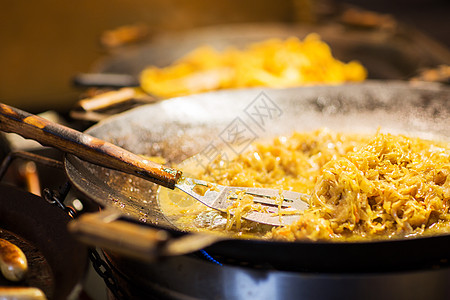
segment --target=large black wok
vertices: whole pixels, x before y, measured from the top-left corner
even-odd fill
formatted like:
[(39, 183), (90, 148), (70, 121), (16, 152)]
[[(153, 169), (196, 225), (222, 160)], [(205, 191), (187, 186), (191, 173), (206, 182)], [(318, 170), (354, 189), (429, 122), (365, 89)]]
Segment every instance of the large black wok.
[[(162, 172), (162, 167), (113, 145), (118, 145), (138, 154), (163, 156), (170, 164), (179, 162), (198, 153), (209, 156), (212, 149), (228, 149), (237, 153), (245, 150), (251, 141), (282, 134), (325, 127), (340, 131), (374, 133), (379, 127), (384, 131), (428, 138), (448, 140), (449, 110), (448, 100), (449, 88), (437, 85), (412, 86), (401, 82), (366, 82), (339, 86), (322, 86), (291, 89), (255, 89), (218, 92), (174, 99), (139, 108), (104, 121), (88, 130), (88, 135), (55, 124), (22, 111), (0, 104), (0, 129), (9, 132), (15, 132), (91, 161), (172, 186), (176, 180), (175, 173)], [(85, 162), (69, 154), (65, 162), (68, 176), (77, 189), (86, 197), (93, 200), (103, 208), (101, 213), (85, 214), (72, 223), (70, 230), (83, 240), (119, 253), (146, 260), (160, 256), (171, 256), (189, 253), (205, 248), (213, 254), (279, 269), (321, 271), (374, 271), (397, 270), (447, 265), (450, 251), (450, 235), (392, 240), (359, 242), (298, 242), (294, 243), (232, 239), (210, 234), (186, 233), (175, 227), (163, 212), (156, 198), (156, 185), (142, 179)]]
[[(187, 53), (202, 45), (210, 45), (218, 50), (222, 50), (230, 46), (242, 48), (249, 44), (273, 38), (285, 39), (292, 36), (302, 39), (311, 32), (317, 33), (331, 48), (335, 57), (340, 60), (347, 61), (355, 60), (359, 61), (367, 68), (369, 79), (405, 79), (415, 75), (421, 68), (431, 68), (441, 64), (448, 64), (450, 60), (450, 53), (446, 48), (413, 29), (404, 25), (388, 30), (384, 30), (377, 28), (370, 30), (363, 30), (328, 20), (317, 25), (297, 24), (264, 23), (246, 24), (227, 24), (193, 29), (182, 32), (161, 34), (152, 38), (152, 40), (139, 46), (132, 46), (120, 49), (98, 61), (92, 71), (102, 73), (127, 74), (138, 77), (139, 73), (147, 66), (152, 65), (163, 67), (172, 63)], [(76, 82), (83, 84), (82, 80)]]
[(15, 235), (18, 244), (24, 252), (28, 259), (29, 271), (25, 279), (19, 282), (8, 282), (0, 275), (0, 286), (31, 287), (36, 287), (42, 290), (48, 299), (60, 300), (67, 299), (74, 299), (80, 293), (80, 285), (88, 266), (88, 253), (86, 247), (67, 232), (67, 224), (71, 219), (67, 213), (63, 212), (60, 208), (50, 205), (43, 199), (2, 183), (0, 187), (0, 231), (2, 238), (9, 239), (7, 234), (5, 238), (5, 230)]
[[(379, 127), (384, 131), (428, 138), (449, 140), (450, 111), (448, 87), (430, 84), (414, 86), (405, 82), (369, 82), (339, 86), (322, 86), (285, 89), (254, 89), (216, 92), (178, 98), (138, 108), (105, 120), (87, 130), (89, 134), (111, 142), (135, 153), (162, 156), (171, 164), (179, 163), (211, 146), (223, 146), (231, 124), (240, 124), (240, 128), (246, 130), (248, 139), (256, 138), (261, 139), (276, 135), (325, 127), (338, 131), (374, 133)], [(205, 249), (214, 255), (268, 265), (278, 269), (340, 272), (345, 271), (369, 271), (402, 270), (446, 265), (450, 256), (450, 234), (438, 236), (395, 240), (356, 242), (282, 242), (230, 239), (207, 241)], [(65, 161), (67, 174), (74, 185), (83, 195), (93, 200), (108, 211), (118, 212), (123, 218), (139, 225), (140, 230), (164, 229), (171, 237), (162, 239), (167, 245), (175, 242), (185, 243), (191, 237), (192, 250), (201, 247), (204, 236), (193, 234), (186, 234), (174, 227), (161, 211), (156, 196), (157, 185), (139, 178), (84, 162), (72, 155), (68, 155)], [(129, 235), (129, 240), (120, 242), (120, 248), (129, 243), (140, 242), (138, 237)], [(162, 242), (159, 249), (165, 249)]]

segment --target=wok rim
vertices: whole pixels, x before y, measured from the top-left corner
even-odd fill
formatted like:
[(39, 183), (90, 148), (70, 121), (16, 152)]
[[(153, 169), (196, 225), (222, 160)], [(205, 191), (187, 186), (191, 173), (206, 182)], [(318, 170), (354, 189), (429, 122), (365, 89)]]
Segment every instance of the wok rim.
[[(450, 233), (442, 234), (397, 238), (343, 241), (335, 241), (321, 240), (317, 241), (303, 240), (293, 242), (273, 240), (245, 239), (230, 237), (219, 241), (205, 249), (217, 254), (221, 255), (225, 253), (233, 252), (233, 248), (243, 246), (252, 248), (263, 249), (267, 248), (274, 249), (274, 247), (288, 250), (305, 248), (306, 249), (312, 248), (329, 249), (326, 251), (333, 251), (336, 249), (346, 251), (355, 251), (362, 248), (391, 249), (401, 248), (406, 249), (422, 245), (433, 244), (437, 242), (443, 243), (441, 249), (437, 252), (441, 253), (450, 253), (450, 238)], [(417, 86), (411, 86), (409, 82), (399, 81), (369, 80), (362, 83), (350, 84), (344, 86), (361, 85), (370, 86), (387, 85), (391, 85), (429, 91), (440, 91), (449, 92), (450, 88), (441, 84), (431, 83), (420, 84)], [(71, 161), (79, 159), (72, 155), (67, 154), (64, 160), (66, 173), (70, 180), (77, 190), (100, 206), (103, 206), (101, 201), (93, 199), (77, 179), (74, 170), (77, 171)], [(169, 228), (155, 224), (145, 223), (130, 217), (131, 220), (145, 226), (166, 230), (174, 237), (192, 233), (174, 228)], [(108, 118), (89, 128), (84, 132), (89, 133), (94, 129), (100, 126), (106, 122), (113, 122), (116, 118), (120, 118), (124, 115), (140, 109), (140, 106), (129, 111)], [(446, 260), (443, 265), (448, 265), (449, 254), (444, 257), (434, 257), (433, 262)], [(188, 97), (179, 97), (165, 100), (162, 102), (173, 101), (179, 99), (190, 98)], [(425, 264), (427, 269), (431, 262), (427, 260)], [(211, 95), (218, 92), (205, 93)], [(123, 215), (124, 220), (129, 216)], [(237, 90), (237, 91), (248, 90), (248, 89)], [(239, 253), (235, 253), (239, 258)], [(375, 271), (377, 266), (373, 266)], [(445, 247), (447, 243), (449, 246)]]
[[(295, 241), (295, 243), (333, 244), (364, 244), (401, 242), (407, 240), (426, 239), (438, 236), (450, 236), (450, 232), (446, 234), (440, 234), (422, 235), (404, 238), (398, 237), (383, 239), (373, 239), (369, 241), (363, 240), (339, 241), (317, 240), (319, 241), (305, 240)], [(87, 197), (101, 207), (105, 206), (95, 199), (86, 191), (73, 174), (74, 166), (72, 161), (83, 161), (72, 154), (66, 153), (64, 157), (64, 168), (70, 181), (83, 196)], [(344, 86), (363, 85), (393, 84), (395, 85), (399, 84), (403, 87), (407, 87), (408, 82), (399, 80), (367, 80), (361, 83), (348, 83), (336, 87)], [(115, 119), (119, 119), (128, 114), (132, 113), (141, 109), (141, 106), (140, 106), (107, 118), (90, 127), (83, 132), (88, 134), (97, 127), (103, 126), (104, 123), (114, 122)], [(439, 83), (422, 82), (417, 85), (419, 86), (410, 86), (414, 89), (437, 90), (447, 90), (450, 94), (450, 87)], [(143, 222), (138, 222), (142, 224), (167, 230), (173, 233), (184, 234), (192, 232), (179, 229), (180, 228), (171, 228)], [(276, 243), (284, 243), (290, 244), (294, 242), (279, 241), (273, 240), (251, 239), (229, 238), (233, 240), (243, 240), (258, 241)], [(217, 93), (233, 91), (259, 90), (259, 88), (249, 88), (245, 89), (235, 89), (223, 91), (216, 91), (204, 93), (202, 94), (206, 95), (208, 94), (213, 95)], [(181, 99), (189, 98), (191, 96), (182, 96), (163, 100), (159, 102), (178, 101)], [(297, 87), (293, 88), (281, 89), (282, 90), (290, 90), (301, 89), (302, 87)], [(323, 86), (328, 87), (328, 85), (317, 85), (314, 87), (319, 87)], [(155, 104), (147, 104), (142, 106), (145, 107), (153, 105)]]

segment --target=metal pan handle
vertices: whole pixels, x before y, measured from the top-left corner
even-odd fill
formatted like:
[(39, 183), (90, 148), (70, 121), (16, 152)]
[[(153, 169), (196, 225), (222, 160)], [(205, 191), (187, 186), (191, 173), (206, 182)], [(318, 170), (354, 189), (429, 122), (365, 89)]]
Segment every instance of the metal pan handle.
[(70, 222), (68, 227), (69, 231), (81, 241), (87, 244), (109, 250), (122, 255), (145, 261), (151, 261), (160, 256), (158, 249), (164, 243), (168, 240), (169, 236), (166, 231), (136, 224), (122, 220), (118, 220), (120, 214), (110, 210), (106, 210), (96, 213), (87, 213)]
[(108, 209), (95, 213), (86, 213), (71, 221), (68, 228), (71, 233), (83, 242), (89, 245), (103, 248), (118, 254), (137, 259), (141, 261), (152, 262), (161, 257), (182, 255), (194, 252), (209, 246), (225, 239), (225, 237), (213, 234), (195, 233), (187, 234), (177, 238), (171, 237), (167, 231), (119, 219), (120, 213), (110, 209)]
[(82, 159), (101, 166), (114, 169), (140, 177), (166, 187), (173, 189), (181, 175), (181, 171), (161, 165), (157, 164), (110, 143), (61, 125), (54, 123), (35, 115), (33, 115), (13, 107), (0, 103), (0, 130), (15, 133), (27, 138), (32, 139), (44, 145), (53, 147), (74, 155)]

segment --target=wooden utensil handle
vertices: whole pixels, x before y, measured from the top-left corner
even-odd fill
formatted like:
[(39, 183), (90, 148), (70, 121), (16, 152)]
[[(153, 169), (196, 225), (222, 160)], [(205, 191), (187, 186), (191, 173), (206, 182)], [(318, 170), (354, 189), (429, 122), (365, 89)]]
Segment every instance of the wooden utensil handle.
[(5, 286), (1, 286), (0, 289), (0, 299), (5, 300), (47, 300), (47, 298), (43, 292), (39, 288), (33, 287), (25, 287), (19, 286), (15, 287)]
[(28, 266), (27, 259), (25, 255), (19, 247), (12, 243), (4, 239), (0, 238), (0, 266), (1, 272), (5, 278), (11, 281), (21, 281), (25, 276), (28, 270)]
[(181, 175), (181, 171), (152, 162), (117, 146), (94, 137), (34, 115), (28, 113), (13, 107), (0, 103), (0, 130), (18, 134), (26, 138), (32, 139), (44, 145), (53, 147), (74, 155), (82, 159), (92, 163), (124, 172), (143, 178), (163, 186), (173, 189)]

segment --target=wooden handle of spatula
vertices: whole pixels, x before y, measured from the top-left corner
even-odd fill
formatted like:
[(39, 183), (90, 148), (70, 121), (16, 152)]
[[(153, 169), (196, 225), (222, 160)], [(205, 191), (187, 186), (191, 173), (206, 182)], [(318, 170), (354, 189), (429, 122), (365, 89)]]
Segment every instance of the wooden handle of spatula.
[(32, 139), (46, 146), (50, 146), (59, 149), (64, 152), (69, 153), (89, 162), (105, 167), (110, 168), (134, 175), (148, 180), (160, 185), (173, 189), (181, 175), (181, 171), (155, 163), (110, 143), (78, 131), (53, 122), (10, 106), (0, 103), (0, 130), (18, 134), (25, 138)]

